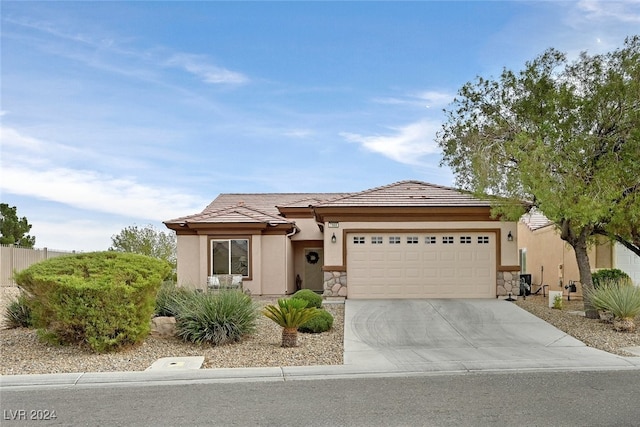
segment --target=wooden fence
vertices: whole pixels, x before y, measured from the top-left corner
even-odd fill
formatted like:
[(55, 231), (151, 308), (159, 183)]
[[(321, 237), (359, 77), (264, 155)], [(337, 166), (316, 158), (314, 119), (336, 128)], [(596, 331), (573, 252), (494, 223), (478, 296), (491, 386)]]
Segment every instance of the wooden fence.
[(46, 248), (38, 249), (25, 248), (12, 245), (0, 245), (0, 286), (16, 286), (12, 278), (14, 272), (18, 272), (26, 268), (35, 263), (48, 259), (60, 256), (68, 255), (75, 252), (51, 250)]

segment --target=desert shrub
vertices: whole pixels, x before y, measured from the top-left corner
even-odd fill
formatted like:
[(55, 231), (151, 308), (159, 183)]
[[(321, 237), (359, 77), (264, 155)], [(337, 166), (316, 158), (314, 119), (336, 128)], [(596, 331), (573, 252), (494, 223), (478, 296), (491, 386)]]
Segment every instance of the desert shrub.
[(592, 282), (595, 289), (602, 284), (612, 285), (610, 284), (624, 284), (631, 283), (631, 279), (629, 275), (623, 271), (618, 269), (602, 269), (597, 271), (592, 274)]
[(333, 325), (334, 318), (330, 313), (324, 310), (320, 310), (317, 315), (300, 326), (298, 329), (299, 332), (310, 333), (321, 333), (330, 330)]
[(14, 276), (16, 283), (24, 289), (30, 299), (33, 325), (39, 329), (39, 335), (50, 341), (57, 341), (64, 344), (73, 343), (85, 343), (94, 351), (100, 353), (114, 350), (122, 346), (139, 342), (149, 334), (149, 321), (154, 311), (157, 290), (171, 270), (169, 264), (161, 260), (137, 254), (110, 251), (80, 254), (50, 259), (33, 265)]
[(6, 308), (5, 313), (6, 326), (9, 328), (30, 327), (32, 326), (31, 309), (28, 304), (27, 296), (21, 295), (16, 298), (17, 299), (12, 300)]
[(602, 283), (588, 293), (589, 298), (592, 304), (596, 309), (608, 312), (614, 316), (613, 320), (614, 328), (621, 331), (631, 331), (635, 330), (634, 318), (640, 314), (640, 287), (634, 286), (623, 279), (621, 282), (611, 281)]
[(255, 332), (258, 309), (250, 297), (238, 290), (226, 290), (218, 293), (200, 292), (191, 291), (174, 295), (174, 302), (176, 322), (176, 332), (183, 340), (196, 343), (206, 343), (217, 345), (240, 341), (242, 337)]
[(159, 289), (156, 298), (154, 316), (166, 316), (175, 317), (178, 309), (178, 303), (182, 297), (187, 297), (189, 293), (194, 291), (187, 288), (176, 286), (175, 282), (171, 281), (165, 281)]
[(292, 295), (292, 298), (296, 298), (301, 299), (307, 301), (307, 307), (321, 308), (323, 300), (321, 296), (317, 294), (313, 291), (309, 289), (301, 289)]

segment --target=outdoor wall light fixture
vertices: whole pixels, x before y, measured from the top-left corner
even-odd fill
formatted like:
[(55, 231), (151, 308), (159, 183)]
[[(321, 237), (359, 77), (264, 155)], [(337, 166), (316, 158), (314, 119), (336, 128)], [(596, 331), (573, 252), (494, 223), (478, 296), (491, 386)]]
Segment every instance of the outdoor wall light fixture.
[(509, 242), (513, 241), (513, 236), (511, 232), (510, 230), (507, 236), (507, 239)]
[(335, 233), (333, 233), (331, 238), (331, 242), (334, 243), (336, 243), (337, 239)]

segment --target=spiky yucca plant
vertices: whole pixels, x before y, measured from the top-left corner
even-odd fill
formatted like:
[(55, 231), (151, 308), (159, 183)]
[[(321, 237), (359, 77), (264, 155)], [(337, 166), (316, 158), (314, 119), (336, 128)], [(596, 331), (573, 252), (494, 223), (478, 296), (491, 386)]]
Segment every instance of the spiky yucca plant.
[(613, 326), (616, 331), (633, 332), (636, 327), (634, 320), (640, 313), (640, 288), (624, 281), (608, 281), (601, 284), (589, 293), (589, 297), (593, 305), (596, 309), (610, 312), (613, 316)]
[(305, 323), (318, 315), (319, 309), (312, 307), (307, 307), (307, 301), (295, 298), (289, 299), (278, 299), (278, 306), (273, 305), (269, 305), (264, 308), (263, 313), (266, 317), (272, 320), (283, 328), (281, 347), (297, 347), (298, 328)]

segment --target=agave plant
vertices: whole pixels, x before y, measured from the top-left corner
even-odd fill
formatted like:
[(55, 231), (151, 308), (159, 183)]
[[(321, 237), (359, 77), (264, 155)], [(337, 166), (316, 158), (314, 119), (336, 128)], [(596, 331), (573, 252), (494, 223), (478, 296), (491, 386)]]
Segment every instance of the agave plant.
[(290, 299), (278, 299), (278, 306), (273, 305), (269, 305), (264, 308), (263, 313), (266, 317), (272, 320), (283, 328), (282, 335), (282, 347), (297, 347), (298, 328), (305, 323), (318, 315), (319, 309), (312, 307), (307, 307), (307, 301), (295, 297)]
[(594, 307), (599, 310), (607, 311), (613, 315), (613, 326), (616, 331), (633, 332), (636, 327), (634, 320), (636, 316), (640, 315), (640, 288), (624, 281), (607, 281), (606, 283), (602, 283), (596, 288), (589, 292), (589, 297)]

